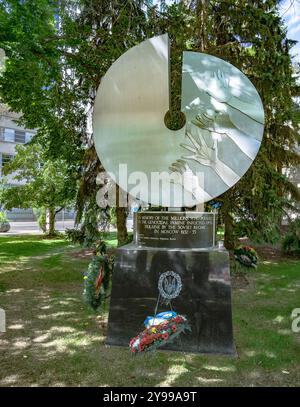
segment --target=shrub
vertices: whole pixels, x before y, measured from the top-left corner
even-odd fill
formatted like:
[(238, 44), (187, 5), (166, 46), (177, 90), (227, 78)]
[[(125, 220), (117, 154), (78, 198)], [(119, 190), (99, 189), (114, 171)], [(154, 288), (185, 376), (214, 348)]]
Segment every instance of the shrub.
[(3, 233), (8, 232), (10, 229), (10, 224), (5, 213), (0, 211), (0, 232)]
[(45, 233), (47, 232), (47, 228), (46, 223), (47, 225), (46, 218), (46, 212), (45, 208), (34, 208), (33, 211), (35, 216), (38, 223), (39, 228)]
[(76, 244), (84, 245), (85, 237), (85, 231), (82, 229), (77, 229), (75, 228), (73, 229), (70, 228), (65, 230), (66, 239), (70, 241), (71, 243)]
[(290, 223), (288, 230), (282, 241), (282, 249), (285, 254), (290, 255), (300, 255), (300, 218)]
[(8, 219), (5, 213), (1, 211), (0, 212), (0, 223), (7, 223), (8, 221)]

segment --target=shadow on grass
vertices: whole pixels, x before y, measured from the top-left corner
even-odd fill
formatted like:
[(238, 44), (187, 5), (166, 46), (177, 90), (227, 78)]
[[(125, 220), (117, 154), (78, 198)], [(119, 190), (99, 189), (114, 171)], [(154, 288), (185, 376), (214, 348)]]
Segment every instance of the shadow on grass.
[[(0, 385), (44, 386), (51, 385), (90, 385), (95, 386), (136, 384), (142, 385), (147, 377), (155, 385), (157, 380), (174, 360), (174, 355), (170, 361), (164, 353), (156, 357), (154, 366), (152, 357), (132, 358), (127, 349), (106, 347), (104, 343), (106, 328), (106, 317), (96, 317), (88, 311), (81, 301), (81, 291), (74, 287), (68, 287), (68, 293), (48, 289), (44, 289), (40, 292), (36, 290), (9, 290), (4, 295), (7, 312), (7, 333), (0, 336), (1, 369), (0, 376)], [(145, 370), (147, 359), (150, 366), (150, 371)]]
[(235, 302), (235, 334), (239, 354), (239, 358), (197, 355), (163, 351), (136, 357), (131, 356), (127, 348), (105, 346), (107, 315), (100, 316), (90, 313), (81, 300), (82, 287), (75, 282), (58, 287), (35, 289), (11, 289), (2, 294), (1, 301), (7, 312), (7, 333), (0, 335), (0, 356), (1, 360), (0, 385), (7, 386), (152, 386), (226, 386), (295, 385), (299, 383), (300, 373), (298, 364), (299, 348), (294, 342), (291, 332), (285, 335), (279, 331), (288, 327), (288, 318), (275, 318), (277, 308), (267, 314), (252, 313), (254, 306), (248, 311), (244, 309), (237, 309), (241, 300)]
[(22, 258), (26, 258), (40, 255), (57, 248), (62, 247), (68, 246), (69, 242), (61, 238), (55, 239), (44, 239), (43, 236), (18, 236), (16, 237), (6, 236), (4, 237), (0, 237), (0, 264), (6, 264), (11, 262), (20, 260)]
[(288, 386), (299, 385), (300, 380), (299, 355), (299, 337), (292, 333), (290, 316), (291, 310), (299, 305), (300, 279), (298, 265), (292, 262), (279, 265), (261, 265), (257, 272), (250, 275), (251, 284), (246, 289), (233, 291), (233, 304), (235, 337), (238, 354), (236, 358), (187, 354), (164, 351), (133, 357), (127, 348), (111, 347), (105, 345), (107, 322), (107, 313), (98, 316), (90, 312), (82, 302), (82, 276), (89, 260), (70, 256), (67, 247), (65, 254), (58, 245), (54, 252), (38, 253), (36, 257), (22, 256), (12, 270), (7, 263), (3, 268), (9, 271), (0, 274), (0, 306), (6, 310), (7, 320), (7, 332), (0, 335), (0, 386), (191, 386), (250, 386), (273, 385)]

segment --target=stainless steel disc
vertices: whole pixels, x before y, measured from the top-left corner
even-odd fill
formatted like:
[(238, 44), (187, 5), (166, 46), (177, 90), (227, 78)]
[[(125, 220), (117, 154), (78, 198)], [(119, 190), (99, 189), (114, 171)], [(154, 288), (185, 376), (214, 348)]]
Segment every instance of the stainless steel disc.
[(214, 56), (195, 52), (184, 52), (183, 59), (182, 88), (182, 110), (186, 116), (186, 124), (182, 129), (175, 131), (169, 130), (164, 123), (164, 117), (169, 108), (169, 44), (167, 35), (162, 35), (145, 41), (124, 53), (110, 68), (102, 80), (98, 90), (94, 110), (93, 126), (96, 150), (105, 169), (122, 188), (134, 197), (154, 205), (171, 206), (190, 206), (210, 200), (222, 194), (236, 183), (248, 169), (257, 155), (263, 135), (264, 123), (264, 111), (259, 95), (250, 80), (239, 70), (227, 62)]

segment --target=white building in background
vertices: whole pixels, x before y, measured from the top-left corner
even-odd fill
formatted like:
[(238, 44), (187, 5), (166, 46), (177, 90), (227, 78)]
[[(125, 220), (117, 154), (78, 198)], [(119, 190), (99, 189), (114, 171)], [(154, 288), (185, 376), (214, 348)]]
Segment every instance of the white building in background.
[[(20, 115), (9, 111), (6, 106), (0, 103), (0, 180), (2, 176), (2, 167), (16, 155), (16, 145), (20, 144), (24, 144), (30, 141), (35, 134), (36, 131), (23, 128), (15, 122), (20, 118)], [(6, 211), (8, 219), (12, 221), (32, 221), (36, 220), (34, 213), (32, 209), (26, 209), (14, 208), (12, 211)], [(65, 209), (57, 214), (57, 220), (64, 219), (74, 219), (74, 210), (67, 210)], [(7, 179), (10, 184), (15, 185), (21, 184), (23, 182), (18, 182), (11, 177), (11, 179), (8, 175)]]
[[(16, 145), (20, 144), (24, 144), (30, 141), (34, 135), (36, 131), (24, 129), (15, 122), (20, 118), (20, 115), (9, 111), (4, 104), (0, 104), (0, 177), (2, 177), (2, 169), (6, 162), (7, 163), (13, 158), (16, 153)], [(32, 209), (14, 209), (11, 211), (6, 211), (7, 215), (10, 220), (34, 220), (35, 218)], [(13, 178), (8, 177), (8, 182), (15, 185), (18, 183)]]
[(17, 144), (24, 144), (30, 141), (35, 133), (35, 132), (31, 130), (27, 130), (17, 125), (15, 121), (20, 117), (20, 115), (8, 111), (6, 107), (2, 104), (0, 104), (0, 165), (0, 176), (2, 173), (2, 168), (5, 163), (9, 162), (16, 153), (15, 149)]

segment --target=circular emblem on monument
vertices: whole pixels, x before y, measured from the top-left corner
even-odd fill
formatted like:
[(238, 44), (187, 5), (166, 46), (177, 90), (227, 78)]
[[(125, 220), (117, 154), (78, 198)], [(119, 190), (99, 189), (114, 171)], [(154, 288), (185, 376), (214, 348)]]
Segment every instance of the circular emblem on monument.
[(180, 275), (176, 273), (173, 271), (168, 271), (163, 273), (162, 273), (159, 278), (158, 285), (159, 292), (161, 296), (165, 299), (170, 300), (176, 298), (180, 294), (182, 287), (182, 283)]

